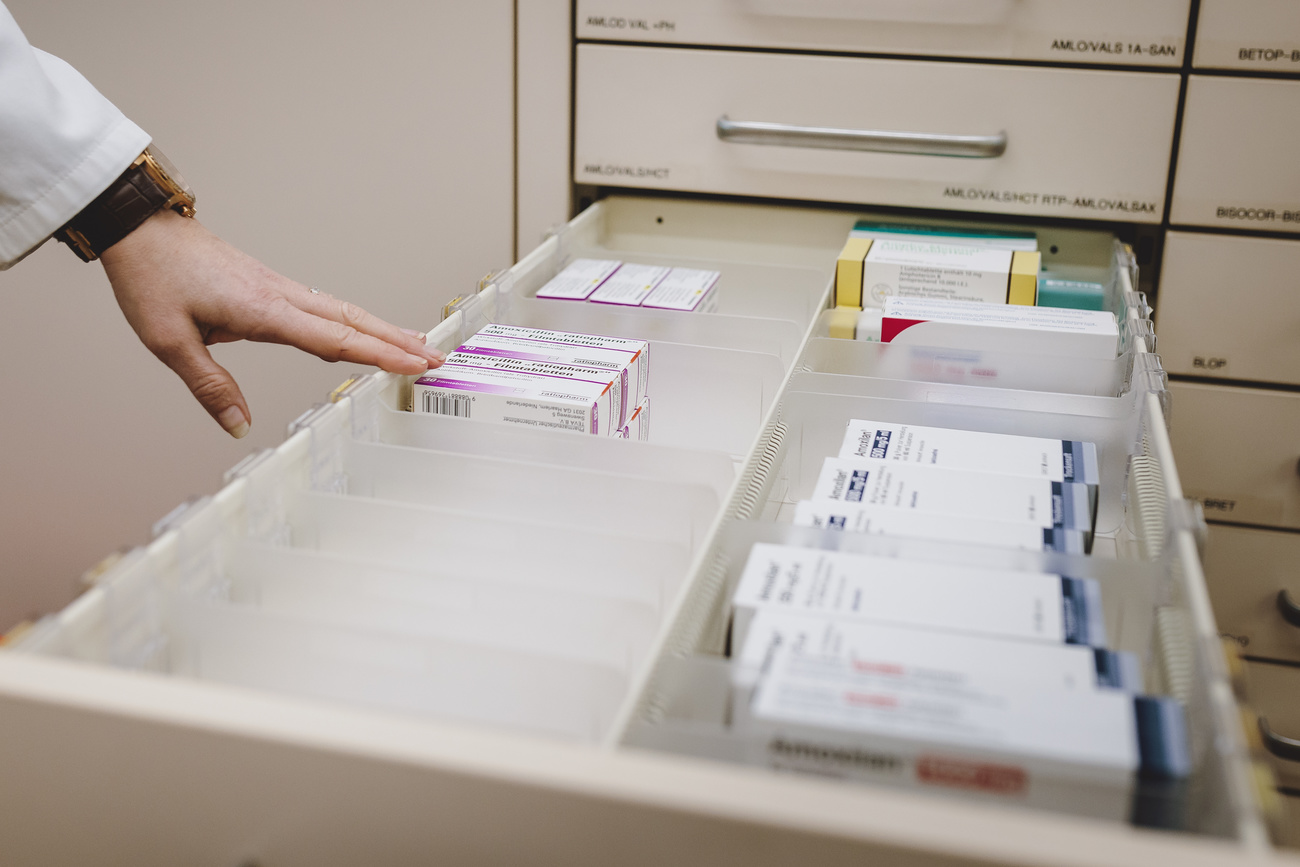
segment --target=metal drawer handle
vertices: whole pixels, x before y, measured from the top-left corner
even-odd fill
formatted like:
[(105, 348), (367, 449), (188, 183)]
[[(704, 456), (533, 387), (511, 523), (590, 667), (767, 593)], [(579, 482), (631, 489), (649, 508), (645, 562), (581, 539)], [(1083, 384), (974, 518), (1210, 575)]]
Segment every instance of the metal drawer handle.
[(985, 136), (813, 127), (754, 121), (733, 121), (724, 115), (717, 120), (716, 133), (720, 140), (736, 143), (936, 156), (968, 158), (997, 158), (1005, 152), (1008, 141), (1006, 132)]
[(1300, 762), (1300, 740), (1284, 737), (1273, 732), (1269, 726), (1265, 717), (1261, 715), (1259, 719), (1259, 730), (1266, 748), (1271, 754), (1285, 760)]
[(1293, 601), (1286, 589), (1281, 589), (1276, 598), (1277, 607), (1283, 619), (1293, 626), (1300, 627), (1300, 606)]

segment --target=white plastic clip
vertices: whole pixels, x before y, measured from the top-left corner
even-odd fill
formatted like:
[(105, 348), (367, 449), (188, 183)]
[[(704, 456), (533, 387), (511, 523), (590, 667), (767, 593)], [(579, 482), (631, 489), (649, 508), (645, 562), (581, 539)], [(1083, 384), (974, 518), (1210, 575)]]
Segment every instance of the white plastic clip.
[[(1203, 561), (1208, 534), (1208, 529), (1204, 516), (1202, 504), (1197, 500), (1179, 499), (1169, 503), (1166, 519), (1166, 529), (1171, 543), (1173, 534), (1184, 531), (1191, 534), (1196, 544), (1198, 558)], [(1167, 548), (1172, 547), (1167, 543)]]

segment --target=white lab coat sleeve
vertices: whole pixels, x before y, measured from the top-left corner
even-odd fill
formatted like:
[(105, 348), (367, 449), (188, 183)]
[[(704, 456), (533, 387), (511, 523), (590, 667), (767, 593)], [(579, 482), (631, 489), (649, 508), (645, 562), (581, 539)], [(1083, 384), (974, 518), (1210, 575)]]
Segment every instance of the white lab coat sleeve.
[(0, 271), (8, 268), (38, 247), (110, 185), (150, 143), (150, 137), (123, 114), (67, 63), (31, 46), (6, 7), (0, 1)]

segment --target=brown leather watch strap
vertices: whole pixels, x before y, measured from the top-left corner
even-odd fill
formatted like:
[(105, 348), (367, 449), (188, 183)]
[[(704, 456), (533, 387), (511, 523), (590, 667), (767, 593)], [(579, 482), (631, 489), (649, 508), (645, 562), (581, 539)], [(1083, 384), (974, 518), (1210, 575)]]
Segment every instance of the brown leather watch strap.
[(159, 185), (147, 172), (141, 163), (131, 166), (100, 195), (56, 233), (56, 237), (74, 250), (83, 261), (92, 261), (143, 223), (148, 218), (166, 206), (171, 194)]

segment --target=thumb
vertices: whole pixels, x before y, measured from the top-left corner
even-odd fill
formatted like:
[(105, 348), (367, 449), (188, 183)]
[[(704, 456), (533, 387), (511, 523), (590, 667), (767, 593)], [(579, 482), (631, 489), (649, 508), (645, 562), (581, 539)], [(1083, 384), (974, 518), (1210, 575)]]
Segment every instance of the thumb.
[(213, 359), (207, 347), (197, 339), (172, 353), (166, 361), (184, 382), (198, 401), (221, 426), (225, 430), (235, 438), (241, 438), (248, 433), (251, 417), (244, 396), (231, 374)]

